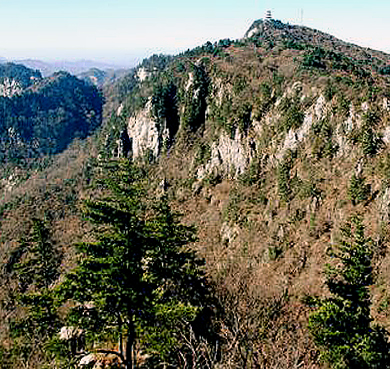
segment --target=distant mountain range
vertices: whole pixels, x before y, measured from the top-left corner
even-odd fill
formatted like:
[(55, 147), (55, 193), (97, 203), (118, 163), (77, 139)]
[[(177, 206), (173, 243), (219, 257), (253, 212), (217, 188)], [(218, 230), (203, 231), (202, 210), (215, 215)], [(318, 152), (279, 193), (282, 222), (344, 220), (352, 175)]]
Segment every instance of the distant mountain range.
[[(38, 69), (44, 77), (49, 76), (56, 72), (61, 71), (65, 71), (70, 73), (76, 75), (83, 73), (91, 69), (109, 70), (113, 70), (120, 69), (121, 66), (113, 64), (98, 62), (90, 60), (64, 61), (59, 61), (49, 62), (40, 60), (30, 59), (25, 59), (23, 60), (12, 60), (12, 62), (23, 65), (34, 70)], [(0, 57), (0, 63), (4, 63), (8, 61), (5, 57)]]

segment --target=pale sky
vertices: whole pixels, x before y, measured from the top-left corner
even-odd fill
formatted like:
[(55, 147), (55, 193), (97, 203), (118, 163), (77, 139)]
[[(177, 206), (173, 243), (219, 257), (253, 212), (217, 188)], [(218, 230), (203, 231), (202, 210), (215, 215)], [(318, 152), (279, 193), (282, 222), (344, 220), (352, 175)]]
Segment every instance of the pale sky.
[(349, 0), (300, 0), (296, 1), (286, 0), (194, 0), (190, 1), (174, 0), (0, 0), (0, 56), (10, 59), (31, 58), (49, 60), (59, 60), (92, 59), (98, 61), (122, 64), (129, 64), (135, 57), (142, 58), (155, 53), (176, 53), (202, 44), (209, 40), (216, 41), (222, 38), (236, 39), (242, 37), (253, 21), (263, 17), (265, 10), (271, 9), (274, 18), (294, 24), (300, 24), (302, 11), (304, 25), (324, 31), (344, 40), (390, 53), (390, 0), (376, 0), (361, 2)]

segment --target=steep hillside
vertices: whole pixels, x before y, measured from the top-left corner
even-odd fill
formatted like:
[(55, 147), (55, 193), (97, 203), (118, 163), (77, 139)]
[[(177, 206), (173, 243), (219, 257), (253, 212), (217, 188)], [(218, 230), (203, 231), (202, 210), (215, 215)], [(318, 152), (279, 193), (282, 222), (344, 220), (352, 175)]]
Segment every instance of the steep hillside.
[(74, 138), (84, 138), (100, 125), (102, 112), (102, 99), (98, 89), (66, 73), (59, 73), (47, 78), (40, 78), (40, 74), (21, 66), (17, 67), (7, 64), (3, 72), (4, 76), (3, 85), (5, 90), (9, 90), (6, 95), (0, 98), (0, 156), (3, 160), (16, 161), (48, 154), (61, 153)]
[(388, 183), (390, 96), (390, 80), (387, 73), (390, 58), (387, 54), (348, 44), (333, 37), (305, 27), (290, 26), (274, 21), (265, 26), (262, 21), (256, 21), (241, 41), (222, 40), (216, 44), (209, 43), (173, 58), (155, 56), (142, 64), (117, 86), (129, 92), (122, 94), (110, 120), (103, 131), (101, 152), (109, 156), (128, 156), (143, 162), (154, 163), (151, 176), (157, 189), (161, 186), (174, 204), (199, 231), (198, 251), (206, 260), (206, 269), (227, 312), (221, 323), (224, 338), (229, 346), (222, 361), (224, 367), (312, 368), (319, 365), (317, 353), (307, 329), (307, 318), (312, 308), (305, 303), (307, 296), (328, 296), (323, 277), (324, 265), (329, 262), (328, 247), (340, 240), (340, 229), (352, 214), (362, 214), (367, 233), (375, 240), (375, 283), (371, 290), (374, 303), (371, 316), (389, 329), (388, 293), (390, 284), (388, 276), (388, 222), (389, 216)]
[[(343, 241), (343, 227), (353, 214), (362, 216), (366, 236), (372, 239), (374, 281), (369, 287), (372, 303), (369, 307), (373, 321), (390, 331), (389, 223), (390, 211), (390, 55), (349, 44), (321, 32), (276, 21), (264, 22), (260, 19), (252, 25), (243, 39), (232, 41), (227, 39), (204, 45), (176, 56), (153, 56), (113, 84), (104, 84), (105, 106), (103, 126), (90, 144), (76, 143), (61, 154), (45, 169), (38, 168), (13, 183), (9, 180), (2, 188), (1, 217), (1, 258), (11, 264), (19, 245), (32, 229), (32, 218), (44, 218), (52, 228), (53, 240), (66, 256), (61, 266), (63, 273), (77, 262), (71, 240), (79, 241), (84, 235), (90, 243), (89, 227), (79, 218), (77, 203), (78, 199), (99, 197), (104, 191), (99, 182), (97, 188), (90, 188), (94, 165), (105, 158), (127, 158), (141, 166), (148, 186), (149, 200), (165, 196), (187, 224), (196, 226), (198, 239), (192, 246), (205, 261), (205, 270), (214, 298), (208, 315), (191, 337), (184, 336), (182, 346), (174, 346), (192, 354), (182, 355), (181, 367), (224, 368), (325, 368), (308, 327), (309, 316), (315, 309), (315, 299), (330, 296), (324, 273), (325, 264), (336, 262), (329, 248)], [(13, 347), (9, 317), (23, 316), (23, 309), (15, 309), (11, 298), (18, 288), (4, 266), (1, 278), (4, 287), (0, 312), (2, 341), (0, 352), (12, 369), (24, 365), (33, 368), (56, 363), (54, 356), (44, 351), (42, 341), (35, 344), (43, 351), (35, 350), (31, 356), (19, 340)], [(23, 98), (30, 99), (42, 93), (42, 101), (50, 97), (53, 86), (62, 86), (58, 92), (88, 88), (68, 75), (60, 74), (30, 86), (25, 96), (0, 101), (23, 105)], [(152, 344), (145, 338), (137, 349), (144, 367), (152, 368), (169, 364), (158, 360), (160, 352), (147, 351)], [(101, 114), (81, 98), (82, 118), (88, 121)], [(201, 335), (209, 329), (215, 334), (208, 340)], [(50, 113), (49, 103), (43, 103), (38, 108)], [(59, 122), (79, 123), (67, 116)], [(112, 335), (110, 345), (117, 347)]]

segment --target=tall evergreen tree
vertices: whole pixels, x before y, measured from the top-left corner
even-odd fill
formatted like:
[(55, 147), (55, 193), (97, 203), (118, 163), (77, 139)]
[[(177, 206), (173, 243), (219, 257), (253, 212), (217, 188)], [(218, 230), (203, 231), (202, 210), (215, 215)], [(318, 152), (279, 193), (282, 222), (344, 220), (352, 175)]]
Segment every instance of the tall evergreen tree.
[(364, 227), (359, 217), (353, 217), (342, 230), (343, 239), (338, 247), (332, 249), (331, 256), (338, 261), (337, 265), (332, 267), (328, 266), (326, 283), (332, 296), (318, 302), (318, 309), (309, 317), (309, 328), (317, 345), (321, 348), (321, 358), (331, 364), (332, 368), (339, 369), (352, 368), (356, 369), (389, 368), (389, 345), (387, 341), (387, 332), (383, 329), (373, 325), (370, 313), (371, 300), (368, 287), (373, 283), (373, 270), (372, 266), (373, 248), (373, 240), (364, 236)]
[(18, 291), (15, 291), (15, 300), (14, 311), (10, 315), (9, 323), (10, 327), (10, 334), (13, 340), (13, 344), (10, 356), (14, 362), (27, 367), (34, 356), (36, 361), (49, 359), (50, 353), (46, 352), (45, 346), (48, 341), (57, 331), (60, 323), (53, 298), (51, 285), (58, 279), (62, 256), (52, 240), (49, 229), (44, 221), (34, 217), (30, 234), (21, 240), (19, 246), (11, 255), (5, 267), (7, 272), (18, 281)]
[(163, 348), (165, 339), (170, 345), (175, 339), (175, 329), (180, 328), (180, 324), (194, 320), (200, 309), (199, 303), (203, 287), (203, 277), (199, 268), (202, 263), (185, 245), (194, 240), (194, 229), (179, 223), (164, 199), (155, 200), (157, 205), (148, 208), (144, 190), (139, 184), (139, 172), (125, 160), (109, 164), (104, 171), (104, 190), (106, 195), (99, 199), (86, 202), (84, 211), (86, 216), (96, 225), (93, 242), (85, 242), (78, 247), (81, 254), (79, 265), (71, 272), (67, 274), (58, 291), (62, 298), (74, 300), (78, 305), (71, 314), (74, 323), (82, 325), (90, 332), (100, 336), (109, 335), (118, 339), (118, 350), (101, 349), (102, 352), (110, 352), (119, 356), (128, 369), (134, 366), (134, 348), (137, 338), (146, 339), (151, 346), (157, 326), (160, 333), (160, 342), (154, 339)]

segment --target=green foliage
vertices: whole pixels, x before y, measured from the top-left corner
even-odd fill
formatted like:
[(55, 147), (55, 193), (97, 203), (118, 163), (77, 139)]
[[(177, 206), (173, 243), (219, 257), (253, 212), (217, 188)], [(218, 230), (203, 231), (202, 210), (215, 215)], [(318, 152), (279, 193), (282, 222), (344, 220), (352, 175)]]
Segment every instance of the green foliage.
[(326, 100), (327, 101), (331, 101), (333, 97), (336, 93), (337, 91), (335, 86), (329, 81), (328, 81), (325, 88), (324, 92), (324, 96)]
[(310, 52), (306, 53), (302, 62), (302, 66), (306, 68), (316, 69), (320, 69), (322, 70), (326, 69), (339, 70), (352, 73), (360, 78), (365, 78), (369, 76), (370, 72), (366, 71), (359, 62), (338, 52), (332, 51), (334, 50), (324, 49), (320, 47), (314, 47)]
[[(177, 88), (171, 77), (167, 79), (153, 86), (152, 105), (152, 113), (157, 122), (161, 124), (162, 119), (165, 119), (167, 127), (169, 131), (169, 137), (173, 139), (179, 128), (179, 118), (177, 102)], [(173, 143), (171, 142), (167, 142), (166, 145), (168, 147)]]
[[(233, 77), (232, 88), (233, 93), (225, 94), (219, 106), (212, 104), (212, 108), (210, 112), (210, 116), (219, 123), (233, 139), (238, 128), (241, 133), (246, 134), (251, 125), (252, 119), (252, 114), (254, 110), (254, 105), (249, 96), (251, 88), (246, 77), (242, 75), (237, 75)], [(259, 97), (257, 104), (262, 105), (261, 97)], [(259, 116), (258, 108), (256, 108), (257, 112), (255, 114)], [(264, 101), (264, 106), (260, 107), (265, 109), (266, 107)]]
[(233, 81), (233, 91), (235, 95), (238, 95), (246, 89), (248, 85), (248, 81), (247, 78), (241, 75), (239, 75), (235, 77)]
[(303, 198), (321, 199), (322, 197), (322, 192), (317, 186), (316, 182), (312, 179), (310, 179), (310, 180), (302, 182), (302, 184), (300, 187), (299, 191), (299, 195)]
[(17, 263), (14, 267), (17, 273), (21, 290), (23, 293), (28, 288), (34, 287), (34, 289), (46, 289), (59, 277), (59, 269), (61, 261), (61, 253), (55, 248), (51, 239), (49, 230), (41, 219), (33, 219), (33, 227), (31, 236), (26, 239), (22, 239), (20, 245), (10, 257), (19, 258), (24, 254), (24, 258)]
[(267, 250), (268, 254), (269, 255), (267, 255), (270, 261), (274, 261), (278, 259), (283, 253), (283, 248), (280, 246), (269, 246)]
[(283, 99), (280, 105), (280, 110), (282, 113), (281, 121), (280, 122), (280, 126), (283, 131), (287, 132), (291, 129), (295, 129), (299, 128), (302, 124), (304, 120), (304, 114), (301, 109), (300, 99), (298, 94), (291, 98), (287, 97)]
[(374, 368), (389, 368), (389, 345), (387, 341), (387, 333), (381, 328), (372, 325), (372, 320), (370, 316), (370, 296), (368, 287), (373, 283), (372, 259), (373, 255), (373, 241), (369, 238), (365, 238), (363, 225), (360, 218), (354, 217), (341, 230), (343, 238), (338, 246), (330, 249), (330, 256), (336, 260), (338, 264), (327, 267), (327, 278), (326, 283), (333, 297), (317, 301), (317, 309), (309, 318), (309, 328), (316, 344), (321, 348), (321, 358), (336, 369), (359, 368), (363, 369)]
[[(170, 209), (165, 199), (155, 199), (155, 205), (148, 207), (140, 181), (142, 173), (125, 161), (108, 164), (105, 169), (102, 185), (106, 188), (107, 196), (86, 202), (84, 213), (96, 226), (94, 234), (95, 242), (82, 243), (79, 248), (81, 258), (78, 266), (65, 277), (57, 292), (63, 301), (69, 300), (78, 302), (79, 306), (73, 313), (73, 322), (86, 327), (90, 333), (92, 343), (98, 337), (107, 339), (113, 335), (121, 342), (126, 341), (126, 351), (120, 345), (118, 354), (122, 357), (128, 368), (132, 367), (132, 350), (137, 338), (147, 345), (144, 349), (164, 360), (175, 360), (167, 354), (174, 354), (174, 350), (170, 345), (184, 332), (184, 328), (201, 310), (201, 303), (205, 289), (200, 268), (202, 263), (186, 245), (195, 239), (193, 227), (181, 225)], [(146, 337), (153, 335), (153, 328), (160, 326), (159, 352)], [(174, 310), (176, 315), (172, 316), (169, 327), (165, 331), (166, 314), (171, 314)], [(93, 308), (87, 308), (84, 304), (93, 302)]]
[(172, 55), (158, 54), (153, 54), (153, 55), (145, 59), (140, 63), (140, 67), (145, 69), (149, 71), (162, 71), (165, 69), (173, 62), (174, 58)]
[(115, 86), (114, 84), (115, 91), (118, 96), (118, 100), (121, 102), (138, 87), (138, 80), (135, 71), (134, 71), (130, 73), (129, 73), (119, 80), (119, 81)]
[(250, 128), (251, 123), (252, 109), (252, 105), (250, 102), (246, 102), (238, 106), (236, 111), (235, 112), (235, 116), (236, 124), (241, 132), (243, 133), (247, 133), (249, 128)]
[(361, 142), (362, 144), (363, 153), (368, 156), (372, 157), (376, 155), (376, 154), (380, 149), (383, 145), (383, 142), (380, 136), (377, 135), (372, 126), (365, 126), (362, 130)]
[(338, 145), (333, 140), (333, 128), (331, 124), (328, 119), (323, 119), (314, 123), (311, 128), (312, 132), (312, 153), (318, 160), (325, 157), (332, 159), (338, 150)]
[(248, 169), (242, 174), (240, 178), (239, 178), (242, 183), (246, 185), (253, 185), (259, 183), (261, 179), (261, 170), (260, 163), (258, 158), (254, 158), (250, 163)]
[(279, 72), (274, 71), (273, 74), (272, 78), (273, 82), (273, 87), (275, 91), (275, 95), (278, 96), (282, 95), (284, 91), (283, 91), (285, 79), (284, 75), (277, 73)]
[(326, 54), (324, 50), (318, 47), (312, 51), (304, 56), (304, 58), (302, 62), (303, 67), (325, 69), (326, 67), (325, 63), (323, 62), (323, 58), (324, 58)]
[(380, 74), (385, 75), (390, 75), (390, 66), (386, 66), (386, 67), (381, 68), (379, 71)]
[(40, 345), (44, 344), (47, 339), (56, 333), (59, 326), (59, 319), (57, 315), (55, 304), (53, 298), (47, 290), (43, 290), (33, 293), (22, 294), (19, 299), (19, 305), (28, 311), (27, 315), (22, 319), (12, 320), (10, 325), (11, 335), (15, 338), (21, 338), (25, 345), (32, 346), (35, 342), (39, 342)]
[(223, 215), (224, 221), (228, 222), (231, 224), (235, 224), (242, 225), (246, 220), (246, 216), (242, 213), (240, 204), (245, 200), (242, 194), (238, 189), (233, 189), (229, 195), (229, 200), (227, 205), (224, 210)]
[(266, 115), (271, 108), (273, 103), (275, 99), (272, 95), (272, 88), (269, 83), (263, 82), (260, 87), (260, 92), (259, 96), (255, 98), (255, 104), (253, 113), (255, 119), (260, 120)]
[(234, 137), (235, 131), (235, 127), (232, 119), (233, 111), (233, 100), (231, 96), (224, 96), (220, 106), (216, 106), (216, 104), (212, 102), (211, 107), (210, 117), (216, 121), (219, 125), (223, 127), (228, 134), (232, 137)]
[(338, 94), (338, 101), (337, 112), (344, 118), (345, 118), (349, 115), (351, 102), (346, 98), (344, 94), (340, 94), (339, 96)]
[(278, 190), (280, 198), (284, 201), (287, 202), (291, 199), (292, 192), (291, 185), (290, 173), (292, 168), (292, 161), (287, 158), (280, 162), (277, 169), (277, 174)]
[(371, 186), (365, 182), (365, 177), (360, 175), (353, 174), (351, 178), (349, 187), (348, 192), (349, 199), (351, 200), (353, 205), (355, 205), (361, 202), (368, 200), (371, 190)]
[(2, 118), (0, 122), (0, 159), (10, 159), (16, 161), (23, 158), (36, 157), (46, 154), (53, 154), (63, 151), (74, 138), (84, 138), (101, 123), (102, 109), (102, 97), (96, 88), (64, 72), (59, 72), (49, 79), (42, 80), (36, 88), (28, 90), (20, 96), (13, 96), (12, 98), (0, 97), (0, 114)]
[(23, 65), (11, 63), (6, 63), (4, 64), (0, 64), (0, 82), (2, 83), (6, 77), (7, 78), (13, 80), (14, 80), (24, 89), (30, 86), (35, 82), (41, 80), (42, 76), (39, 70), (33, 70), (28, 68)]
[(199, 145), (195, 158), (197, 164), (203, 164), (207, 163), (210, 160), (211, 156), (211, 148), (209, 143), (205, 142), (202, 141)]
[(383, 144), (382, 138), (374, 131), (380, 119), (376, 112), (372, 111), (368, 111), (363, 117), (364, 123), (362, 126), (360, 134), (360, 140), (362, 147), (363, 153), (368, 156), (372, 157), (376, 155), (378, 151), (382, 148)]
[(193, 81), (187, 90), (183, 93), (182, 103), (184, 106), (184, 111), (181, 117), (183, 126), (190, 129), (192, 131), (196, 131), (205, 121), (205, 117), (207, 105), (207, 101), (206, 100), (208, 95), (209, 81), (207, 74), (204, 68), (201, 66), (192, 65), (191, 70), (193, 78)]
[(239, 44), (239, 41), (233, 41), (229, 39), (222, 39), (213, 44), (209, 40), (204, 44), (193, 49), (189, 49), (185, 52), (179, 55), (179, 57), (194, 57), (203, 55), (208, 54), (217, 57), (217, 56), (222, 57), (226, 56), (224, 50), (234, 44)]
[[(32, 355), (41, 355), (40, 360), (45, 360), (45, 356), (51, 356), (45, 350), (45, 345), (58, 331), (60, 323), (51, 289), (52, 283), (57, 280), (62, 257), (61, 253), (55, 247), (51, 239), (50, 233), (44, 222), (38, 219), (34, 219), (31, 235), (27, 238), (21, 241), (19, 247), (12, 252), (6, 266), (6, 270), (12, 277), (17, 279), (19, 289), (15, 294), (15, 305), (9, 321), (10, 333), (13, 340), (12, 350), (8, 353), (10, 362), (28, 363)], [(14, 314), (18, 311), (23, 311), (23, 314)]]
[(289, 39), (283, 42), (284, 46), (284, 47), (288, 49), (300, 50), (304, 50), (306, 49), (306, 45), (295, 41), (293, 40)]

